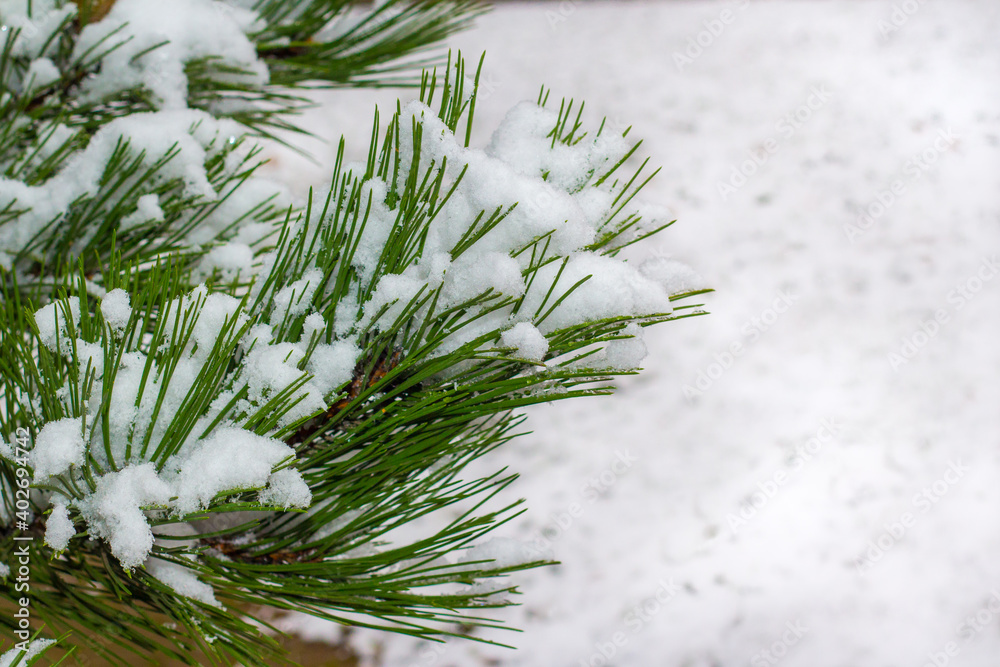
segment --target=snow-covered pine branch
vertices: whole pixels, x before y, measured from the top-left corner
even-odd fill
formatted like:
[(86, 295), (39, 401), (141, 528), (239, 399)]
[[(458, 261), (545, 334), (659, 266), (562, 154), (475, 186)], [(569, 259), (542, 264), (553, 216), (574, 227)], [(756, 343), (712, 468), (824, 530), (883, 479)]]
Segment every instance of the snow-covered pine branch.
[[(512, 109), (485, 149), (469, 147), (478, 75), (468, 77), (461, 57), (420, 79), (420, 100), (403, 105), (372, 138), (366, 162), (347, 165), (343, 140), (329, 192), (297, 202), (282, 185), (256, 176), (260, 137), (285, 124), (300, 102), (285, 86), (320, 79), (333, 84), (354, 80), (317, 63), (337, 51), (361, 78), (396, 74), (382, 50), (395, 43), (398, 57), (445, 33), (475, 9), (470, 3), (385, 3), (368, 16), (331, 2), (223, 2), (185, 0), (180, 8), (146, 0), (120, 0), (97, 22), (83, 24), (70, 3), (0, 0), (6, 43), (2, 58), (0, 181), (0, 367), (3, 377), (0, 423), (10, 443), (19, 427), (33, 434), (25, 465), (33, 474), (30, 509), (15, 504), (17, 451), (1, 446), (0, 554), (9, 551), (19, 523), (46, 543), (32, 553), (33, 613), (55, 631), (83, 626), (94, 633), (74, 636), (114, 662), (123, 660), (99, 640), (108, 632), (146, 655), (157, 652), (188, 660), (196, 648), (220, 659), (265, 665), (279, 648), (244, 616), (254, 606), (300, 611), (337, 621), (424, 636), (446, 633), (454, 620), (493, 627), (495, 620), (457, 611), (503, 605), (513, 586), (490, 580), (549, 558), (508, 540), (481, 540), (515, 513), (518, 503), (492, 508), (512, 475), (463, 480), (463, 466), (514, 436), (520, 407), (554, 399), (608, 393), (608, 378), (635, 371), (644, 355), (641, 327), (700, 313), (684, 299), (703, 291), (696, 274), (674, 261), (658, 258), (637, 266), (617, 258), (617, 251), (671, 224), (660, 211), (634, 199), (648, 178), (645, 162), (626, 173), (639, 146), (602, 126), (588, 133), (572, 101), (549, 110), (546, 94)], [(170, 616), (175, 626), (156, 623), (152, 613)]]

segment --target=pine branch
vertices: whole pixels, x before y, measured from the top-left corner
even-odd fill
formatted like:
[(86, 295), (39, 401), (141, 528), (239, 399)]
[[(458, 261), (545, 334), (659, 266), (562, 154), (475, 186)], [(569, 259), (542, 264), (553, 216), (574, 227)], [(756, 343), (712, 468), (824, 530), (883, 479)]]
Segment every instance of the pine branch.
[[(637, 268), (616, 258), (617, 251), (670, 225), (634, 199), (650, 177), (645, 164), (627, 172), (638, 147), (603, 124), (591, 135), (572, 100), (555, 112), (540, 104), (518, 106), (498, 131), (488, 153), (469, 147), (482, 61), (471, 82), (461, 55), (418, 78), (420, 101), (398, 106), (383, 128), (377, 115), (366, 161), (347, 166), (343, 139), (328, 192), (301, 202), (256, 176), (258, 149), (247, 129), (263, 134), (284, 122), (299, 100), (279, 87), (392, 81), (400, 57), (439, 39), (479, 9), (474, 3), (388, 3), (346, 29), (329, 25), (350, 15), (347, 2), (261, 0), (256, 9), (265, 22), (246, 41), (267, 62), (271, 83), (253, 82), (255, 64), (202, 56), (184, 61), (187, 109), (146, 113), (172, 92), (154, 81), (95, 97), (93, 85), (126, 45), (113, 8), (102, 21), (62, 16), (46, 51), (59, 74), (39, 103), (26, 72), (39, 68), (7, 42), (0, 57), (0, 77), (13, 93), (0, 101), (0, 134), (12, 142), (0, 152), (0, 361), (0, 428), (8, 434), (27, 428), (34, 445), (21, 460), (0, 446), (0, 559), (14, 548), (13, 518), (30, 525), (39, 545), (31, 555), (34, 618), (96, 651), (110, 664), (130, 664), (159, 655), (190, 662), (197, 651), (216, 664), (265, 665), (283, 659), (278, 643), (261, 633), (261, 609), (296, 611), (342, 623), (429, 638), (465, 635), (455, 627), (504, 628), (488, 613), (517, 592), (507, 575), (550, 562), (550, 556), (509, 542), (480, 542), (523, 510), (505, 494), (515, 475), (502, 471), (471, 481), (462, 475), (466, 464), (517, 437), (525, 405), (610, 393), (612, 378), (637, 372), (642, 327), (702, 314), (689, 299), (704, 292), (676, 263), (658, 261)], [(18, 507), (13, 492), (24, 467), (34, 474), (29, 508)], [(152, 43), (133, 63), (165, 46)]]
[(318, 0), (293, 13), (287, 2), (271, 0), (261, 3), (260, 10), (269, 20), (269, 29), (257, 35), (259, 53), (269, 62), (273, 82), (280, 85), (332, 85), (397, 86), (418, 84), (419, 78), (410, 74), (441, 63), (437, 58), (400, 59), (400, 54), (417, 54), (456, 31), (467, 27), (474, 18), (486, 9), (478, 0), (420, 0), (413, 2), (390, 0), (359, 20), (349, 17), (350, 1)]

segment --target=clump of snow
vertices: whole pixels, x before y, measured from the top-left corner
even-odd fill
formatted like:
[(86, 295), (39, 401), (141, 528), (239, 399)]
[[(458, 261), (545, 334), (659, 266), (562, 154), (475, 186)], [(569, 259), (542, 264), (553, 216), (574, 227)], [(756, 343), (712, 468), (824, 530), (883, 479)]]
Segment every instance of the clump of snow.
[(104, 366), (104, 351), (101, 343), (96, 342), (92, 343), (77, 339), (76, 344), (76, 351), (81, 373), (92, 372), (95, 374), (95, 378), (99, 378), (103, 376)]
[[(294, 456), (294, 450), (281, 441), (257, 435), (248, 431), (233, 427), (223, 427), (216, 430), (205, 439), (198, 442), (176, 471), (173, 488), (177, 498), (171, 505), (175, 514), (180, 516), (206, 508), (215, 496), (223, 492), (261, 488), (270, 482), (273, 468), (283, 461)], [(293, 499), (306, 507), (311, 498), (300, 493)]]
[(227, 294), (213, 292), (209, 294), (204, 285), (199, 285), (177, 305), (181, 308), (189, 307), (201, 301), (201, 306), (191, 336), (192, 340), (197, 346), (197, 356), (206, 357), (226, 328), (246, 322), (246, 315), (242, 312), (240, 300)]
[(596, 228), (604, 223), (612, 212), (615, 205), (615, 194), (607, 190), (595, 187), (588, 187), (575, 194), (574, 198), (586, 217), (587, 223)]
[(103, 298), (101, 304), (101, 311), (107, 324), (117, 333), (122, 333), (129, 322), (132, 312), (129, 293), (119, 287), (107, 293)]
[(242, 347), (248, 351), (254, 349), (270, 344), (274, 338), (273, 330), (271, 326), (267, 324), (256, 324), (250, 328), (247, 334), (241, 342)]
[[(304, 352), (298, 344), (286, 343), (263, 344), (259, 339), (252, 349), (246, 353), (243, 363), (243, 376), (248, 388), (248, 401), (254, 404), (264, 404), (268, 398), (300, 380), (306, 373), (297, 367), (304, 356)], [(280, 417), (279, 423), (285, 425), (323, 410), (327, 407), (324, 397), (325, 392), (316, 384), (308, 382), (296, 393), (303, 398)]]
[[(118, 466), (124, 464), (125, 447), (130, 432), (134, 432), (134, 436), (139, 442), (145, 433), (154, 408), (150, 393), (159, 387), (159, 381), (155, 378), (149, 386), (149, 394), (144, 395), (137, 407), (136, 401), (142, 381), (147, 362), (146, 354), (136, 351), (123, 354), (119, 363), (111, 393), (108, 414), (109, 433), (112, 446), (112, 453)], [(102, 465), (110, 463), (104, 459), (103, 447), (98, 447), (93, 453)], [(168, 409), (175, 406), (167, 405)]]
[(64, 473), (73, 465), (79, 466), (84, 462), (85, 446), (80, 420), (76, 418), (65, 418), (46, 423), (36, 437), (29, 456), (34, 473), (34, 480), (36, 484), (44, 483), (49, 477)]
[(222, 608), (222, 606), (215, 597), (214, 592), (211, 586), (199, 580), (196, 573), (193, 569), (174, 562), (152, 557), (144, 563), (146, 571), (155, 578), (171, 588), (178, 594), (204, 603), (213, 607)]
[(361, 200), (367, 207), (367, 221), (354, 255), (354, 261), (361, 271), (363, 280), (370, 281), (373, 277), (376, 266), (395, 223), (397, 213), (389, 209), (384, 202), (388, 191), (388, 185), (380, 179), (374, 178), (362, 183)]
[[(428, 106), (413, 101), (403, 108), (402, 126), (408, 129), (412, 118), (423, 126), (422, 159), (440, 162), (446, 158), (450, 167), (465, 170), (465, 175), (443, 210), (431, 224), (427, 248), (429, 252), (448, 251), (460, 240), (481, 211), (505, 210), (515, 203), (517, 207), (474, 245), (477, 253), (510, 252), (545, 234), (551, 234), (550, 252), (564, 254), (577, 250), (593, 242), (596, 233), (579, 204), (569, 192), (555, 184), (545, 182), (536, 174), (520, 173), (507, 163), (480, 150), (465, 148)], [(407, 155), (413, 140), (405, 130), (401, 139), (401, 155)], [(482, 265), (484, 273), (490, 269)]]
[(164, 220), (164, 213), (160, 205), (158, 195), (150, 193), (142, 196), (138, 198), (136, 211), (135, 211), (121, 220), (120, 229), (124, 231), (145, 223), (152, 221), (160, 221)]
[(312, 312), (303, 319), (303, 329), (301, 342), (306, 345), (311, 341), (314, 335), (322, 335), (327, 327), (327, 323), (321, 314), (317, 312)]
[(75, 534), (74, 524), (69, 516), (67, 505), (63, 502), (56, 502), (53, 506), (50, 514), (46, 522), (46, 528), (44, 542), (57, 552), (62, 551), (68, 546), (70, 540)]
[(75, 503), (87, 524), (91, 535), (105, 540), (109, 545), (113, 554), (125, 569), (130, 570), (140, 565), (146, 560), (153, 545), (153, 533), (142, 508), (166, 506), (174, 493), (170, 486), (159, 478), (153, 463), (144, 463), (106, 474), (97, 480), (97, 487), (94, 493)]
[(263, 27), (255, 12), (212, 0), (173, 0), (167, 3), (144, 0), (117, 0), (106, 18), (82, 28), (73, 56), (78, 57), (92, 49), (111, 50), (102, 58), (99, 72), (83, 82), (81, 98), (84, 102), (105, 100), (125, 91), (141, 87), (150, 93), (157, 107), (163, 109), (187, 108), (188, 80), (184, 70), (187, 63), (201, 59), (216, 59), (218, 68), (212, 76), (217, 80), (253, 87), (268, 83), (268, 68), (257, 57), (255, 46), (246, 34)]
[(31, 62), (25, 75), (25, 85), (26, 89), (36, 90), (43, 89), (60, 80), (61, 74), (59, 70), (53, 62), (48, 58), (36, 58)]
[[(72, 323), (75, 328), (80, 322), (80, 302), (78, 297), (69, 297), (68, 299), (53, 302), (37, 310), (34, 315), (35, 322), (38, 328), (41, 342), (53, 352), (57, 351), (57, 344), (61, 344), (64, 348), (69, 342), (68, 322)], [(69, 317), (68, 321), (66, 317), (67, 313)]]
[(549, 345), (548, 341), (540, 331), (531, 323), (521, 322), (501, 334), (501, 344), (505, 347), (515, 348), (517, 356), (530, 361), (540, 362), (544, 360), (545, 355), (548, 351)]
[[(138, 447), (131, 449), (129, 461), (125, 458), (129, 442), (138, 443), (147, 437), (152, 444), (162, 439), (173, 415), (179, 410), (209, 360), (221, 337), (228, 337), (224, 344), (230, 344), (247, 319), (240, 300), (224, 294), (209, 294), (203, 285), (168, 303), (160, 315), (168, 322), (193, 321), (190, 338), (180, 357), (169, 369), (161, 367), (159, 361), (150, 359), (146, 353), (138, 350), (122, 353), (111, 390), (107, 424), (111, 443), (110, 452), (116, 466), (137, 462)], [(99, 464), (108, 465), (104, 446), (92, 452)], [(92, 400), (96, 406), (103, 398), (98, 384)], [(104, 422), (96, 426), (95, 438), (103, 435)], [(213, 408), (216, 414), (225, 405), (225, 401)], [(210, 417), (204, 427), (212, 422)], [(78, 349), (85, 346), (78, 342)]]
[(9, 566), (5, 563), (0, 562), (0, 580), (6, 579), (10, 574), (10, 570)]
[[(133, 151), (144, 153), (144, 163), (151, 164), (173, 150), (179, 152), (160, 172), (165, 178), (179, 178), (184, 182), (186, 194), (215, 200), (216, 194), (208, 180), (204, 164), (211, 151), (220, 151), (226, 137), (243, 134), (241, 127), (233, 121), (215, 118), (205, 112), (184, 109), (143, 114), (131, 114), (113, 121), (100, 130), (80, 157), (92, 171), (91, 178), (99, 175), (99, 169), (119, 141), (128, 141)], [(147, 212), (156, 214), (149, 200), (144, 206)]]
[(1, 440), (0, 441), (0, 457), (11, 461), (14, 459), (14, 451), (10, 444)]
[(254, 257), (254, 252), (247, 244), (235, 242), (228, 242), (214, 247), (201, 258), (198, 267), (199, 275), (210, 276), (214, 270), (218, 270), (223, 281), (233, 280), (240, 275), (247, 275), (251, 274)]
[[(418, 293), (440, 288), (438, 307), (454, 306), (484, 293), (524, 298), (518, 312), (543, 321), (532, 321), (541, 334), (591, 321), (622, 316), (639, 317), (672, 312), (668, 292), (658, 280), (645, 276), (638, 268), (619, 259), (586, 249), (615, 229), (615, 216), (636, 222), (638, 215), (662, 216), (664, 212), (637, 204), (617, 212), (615, 183), (596, 185), (597, 177), (619, 161), (631, 148), (631, 144), (613, 132), (587, 137), (567, 147), (547, 136), (556, 124), (558, 113), (527, 103), (514, 108), (495, 133), (487, 151), (465, 148), (428, 107), (416, 101), (402, 108), (400, 154), (404, 157), (400, 173), (409, 173), (408, 156), (413, 145), (412, 121), (423, 126), (420, 159), (422, 164), (447, 162), (449, 168), (462, 175), (446, 205), (434, 216), (423, 244), (421, 259), (398, 274), (383, 277), (375, 287), (358, 324), (362, 327), (371, 326), (376, 313), (385, 308), (381, 323), (395, 320)], [(478, 317), (474, 324), (453, 333), (435, 353), (445, 353), (481, 335), (503, 327), (514, 306)], [(470, 247), (459, 248), (478, 215), (504, 212), (499, 221)], [(375, 230), (390, 224), (391, 214), (380, 210), (385, 184), (369, 180), (365, 185), (374, 198), (368, 212), (376, 219)], [(569, 257), (567, 264), (552, 260), (536, 272), (531, 253), (521, 251), (542, 237), (547, 258)], [(356, 256), (363, 275), (371, 271), (380, 254), (373, 247)], [(575, 283), (587, 279), (551, 312), (547, 313)], [(644, 220), (622, 238), (657, 222)], [(381, 240), (388, 236), (381, 231), (373, 235)]]
[(306, 508), (311, 504), (312, 498), (311, 491), (298, 470), (291, 468), (285, 468), (270, 475), (266, 488), (259, 493), (259, 502), (265, 505), (286, 508)]

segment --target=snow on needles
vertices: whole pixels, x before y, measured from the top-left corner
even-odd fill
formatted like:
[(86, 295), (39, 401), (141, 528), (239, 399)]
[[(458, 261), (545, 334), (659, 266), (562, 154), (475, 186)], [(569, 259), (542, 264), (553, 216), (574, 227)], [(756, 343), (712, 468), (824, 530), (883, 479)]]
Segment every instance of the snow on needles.
[[(111, 121), (97, 132), (84, 150), (71, 157), (57, 175), (38, 185), (29, 185), (17, 180), (0, 178), (0, 208), (8, 206), (26, 209), (24, 213), (0, 227), (0, 252), (7, 255), (19, 252), (40, 234), (55, 232), (48, 224), (64, 215), (76, 200), (97, 195), (102, 185), (102, 177), (111, 159), (124, 143), (137, 155), (141, 153), (143, 166), (149, 168), (159, 164), (156, 180), (179, 179), (187, 196), (216, 200), (217, 194), (210, 183), (205, 164), (210, 154), (219, 152), (230, 137), (242, 136), (246, 131), (234, 121), (217, 119), (203, 111), (185, 109), (134, 114)], [(154, 218), (163, 213), (147, 199), (142, 205), (140, 216)], [(10, 264), (9, 258), (1, 258), (6, 265)]]
[(129, 321), (132, 312), (129, 295), (123, 289), (119, 288), (109, 291), (104, 297), (101, 304), (101, 311), (107, 324), (117, 333), (123, 332)]
[[(80, 303), (78, 297), (70, 297), (65, 301), (51, 303), (36, 311), (34, 318), (43, 344), (52, 351), (57, 351), (57, 346), (62, 347), (69, 341), (69, 325), (71, 321), (74, 328), (80, 323)], [(60, 341), (64, 345), (59, 345)]]
[(112, 50), (103, 58), (100, 72), (83, 83), (82, 98), (83, 102), (109, 99), (124, 91), (140, 87), (151, 92), (158, 109), (183, 109), (187, 107), (188, 83), (184, 67), (191, 61), (208, 58), (219, 59), (219, 65), (211, 75), (217, 79), (253, 86), (265, 84), (269, 78), (266, 65), (258, 60), (255, 46), (245, 34), (264, 27), (254, 12), (211, 0), (172, 0), (168, 3), (143, 0), (117, 0), (108, 15), (101, 21), (87, 25), (81, 32), (75, 51), (77, 57), (95, 49)]
[[(325, 408), (324, 395), (350, 378), (359, 349), (344, 341), (316, 347), (320, 354), (310, 366), (323, 379), (302, 383), (310, 375), (294, 367), (309, 342), (273, 343), (268, 325), (258, 325), (255, 335), (238, 338), (247, 321), (242, 301), (223, 294), (209, 293), (203, 285), (187, 295), (167, 303), (161, 315), (168, 321), (189, 322), (189, 344), (171, 349), (166, 360), (135, 350), (122, 353), (111, 389), (106, 444), (103, 421), (70, 417), (46, 423), (37, 435), (29, 457), (37, 484), (55, 475), (81, 475), (71, 467), (82, 465), (88, 455), (109, 471), (96, 479), (96, 490), (72, 501), (57, 501), (48, 521), (46, 540), (55, 550), (65, 548), (75, 531), (66, 508), (76, 508), (92, 536), (105, 540), (116, 558), (128, 570), (145, 563), (155, 542), (146, 512), (157, 507), (179, 518), (206, 508), (217, 498), (231, 493), (258, 490), (261, 504), (285, 508), (307, 508), (312, 495), (297, 469), (277, 467), (294, 458), (295, 451), (281, 440), (254, 433), (231, 421), (241, 413), (246, 416), (294, 383), (300, 386), (301, 398), (293, 415), (302, 416)], [(173, 422), (205, 368), (239, 339), (250, 349), (228, 384), (175, 451), (157, 466), (151, 458), (169, 437)], [(68, 312), (79, 321), (81, 304), (58, 301), (35, 312), (44, 343), (54, 348), (55, 331), (67, 329), (57, 316)], [(120, 328), (131, 317), (130, 298), (126, 291), (117, 288), (107, 293), (99, 306), (111, 330)], [(57, 351), (70, 358), (101, 343), (69, 338)], [(102, 382), (95, 382), (87, 405), (95, 411), (105, 397)], [(223, 408), (236, 405), (228, 420), (222, 418)], [(222, 423), (199, 437), (209, 424)], [(112, 339), (105, 344), (125, 345)]]
[[(51, 35), (55, 32), (71, 17), (76, 14), (76, 6), (71, 3), (64, 3), (53, 0), (0, 0), (0, 13), (6, 26), (20, 30), (17, 38), (10, 47), (12, 55), (35, 59), (55, 49)], [(8, 47), (8, 40), (12, 40), (13, 30), (6, 30), (0, 37), (0, 49)]]
[[(72, 205), (97, 194), (112, 155), (123, 143), (136, 155), (143, 154), (142, 167), (148, 168), (163, 161), (155, 180), (181, 178), (187, 196), (217, 199), (205, 169), (206, 158), (233, 144), (246, 133), (240, 123), (222, 118), (223, 109), (196, 110), (189, 108), (187, 68), (192, 62), (210, 63), (199, 71), (199, 76), (248, 90), (261, 89), (269, 82), (268, 66), (258, 58), (255, 44), (249, 35), (265, 27), (256, 11), (213, 0), (178, 0), (168, 3), (145, 0), (117, 0), (103, 19), (84, 26), (76, 39), (69, 67), (89, 72), (74, 92), (76, 103), (83, 105), (118, 102), (124, 94), (140, 94), (151, 103), (153, 111), (118, 117), (100, 127), (82, 151), (77, 151), (56, 175), (30, 186), (16, 179), (0, 178), (0, 207), (25, 211), (0, 229), (0, 266), (11, 267), (13, 257), (39, 236), (51, 235), (58, 225), (45, 226), (65, 215)], [(76, 11), (75, 4), (50, 0), (0, 0), (0, 13), (6, 28), (0, 35), (0, 48), (8, 47), (13, 56), (31, 60), (23, 76), (13, 70), (4, 74), (3, 85), (23, 94), (27, 88), (45, 89), (64, 77), (52, 61), (60, 32)], [(255, 205), (278, 196), (277, 205), (287, 205), (283, 187), (254, 179), (233, 196), (223, 197), (217, 209), (191, 231), (190, 245), (212, 241), (215, 235)], [(39, 142), (27, 152), (42, 158), (65, 145), (77, 132), (53, 122), (50, 130), (39, 129)], [(155, 194), (141, 195), (136, 211), (122, 220), (122, 230), (165, 218)], [(237, 101), (223, 101), (233, 113)]]
[[(598, 241), (620, 218), (660, 212), (637, 204), (618, 212), (614, 207), (622, 185), (603, 183), (599, 176), (617, 164), (632, 148), (624, 137), (606, 133), (567, 144), (552, 141), (551, 132), (558, 122), (558, 113), (527, 102), (517, 106), (505, 118), (485, 151), (464, 147), (430, 108), (416, 101), (402, 108), (400, 155), (410, 155), (414, 142), (411, 120), (422, 126), (420, 158), (424, 164), (447, 163), (450, 175), (464, 174), (442, 210), (431, 223), (420, 260), (400, 273), (382, 278), (366, 306), (362, 326), (368, 326), (382, 309), (381, 322), (392, 322), (418, 293), (442, 285), (441, 304), (456, 305), (487, 291), (524, 300), (515, 318), (513, 308), (495, 310), (451, 337), (438, 351), (443, 354), (484, 333), (526, 323), (530, 313), (546, 313), (542, 321), (531, 323), (542, 335), (604, 318), (648, 316), (673, 312), (669, 297), (684, 290), (687, 273), (653, 269), (646, 271), (604, 253)], [(509, 210), (499, 223), (457, 257), (453, 250), (481, 211)], [(377, 248), (387, 237), (383, 220), (388, 217), (377, 203), (369, 212), (374, 223), (359, 243), (358, 258), (378, 258)], [(550, 236), (548, 251), (566, 262), (553, 261), (537, 269), (528, 287), (524, 278), (532, 260), (531, 253), (516, 253), (535, 239)], [(522, 338), (528, 329), (506, 332), (503, 346), (518, 348), (523, 359), (541, 361), (547, 351), (539, 340)], [(663, 222), (647, 215), (628, 234), (637, 234)], [(374, 195), (386, 192), (386, 184), (373, 178), (365, 184)], [(410, 168), (404, 157), (399, 185)], [(558, 307), (547, 312), (555, 300), (565, 294)], [(373, 268), (361, 266), (363, 275)]]
[[(52, 176), (35, 184), (0, 177), (0, 209), (24, 210), (0, 228), (0, 265), (10, 267), (15, 256), (47, 234), (55, 234), (74, 204), (100, 195), (105, 175), (125, 145), (143, 168), (154, 172), (121, 217), (121, 232), (172, 225), (179, 208), (160, 185), (167, 182), (190, 201), (218, 203), (184, 231), (183, 243), (199, 252), (191, 283), (216, 277), (253, 283), (238, 297), (201, 285), (144, 313), (125, 289), (110, 289), (97, 304), (72, 297), (43, 306), (34, 313), (40, 343), (94, 379), (63, 414), (75, 415), (41, 424), (30, 457), (35, 484), (65, 485), (51, 497), (45, 540), (57, 552), (69, 546), (79, 524), (90, 537), (103, 540), (125, 570), (145, 565), (151, 575), (183, 595), (217, 607), (212, 591), (183, 560), (157, 560), (151, 518), (184, 520), (237, 494), (252, 494), (266, 508), (309, 508), (313, 495), (294, 463), (296, 450), (275, 436), (280, 429), (326, 411), (337, 390), (350, 382), (359, 359), (358, 333), (392, 323), (418, 294), (440, 289), (435, 308), (461, 307), (485, 293), (520, 299), (519, 306), (506, 305), (451, 333), (433, 354), (444, 354), (485, 335), (500, 354), (544, 365), (553, 332), (600, 320), (670, 314), (670, 295), (692, 288), (698, 277), (668, 261), (636, 267), (608, 254), (607, 233), (625, 218), (633, 227), (614, 243), (624, 243), (662, 222), (653, 208), (618, 204), (628, 186), (601, 178), (633, 149), (625, 137), (609, 131), (567, 142), (551, 140), (558, 113), (527, 102), (512, 109), (484, 151), (463, 146), (430, 108), (414, 101), (400, 115), (399, 183), (372, 178), (359, 185), (366, 214), (352, 262), (359, 284), (373, 289), (344, 292), (371, 294), (367, 303), (344, 303), (329, 325), (313, 306), (331, 293), (325, 268), (305, 262), (295, 276), (274, 276), (280, 251), (259, 242), (277, 229), (252, 214), (267, 206), (295, 211), (282, 185), (250, 177), (229, 189), (208, 164), (236, 173), (237, 145), (247, 130), (209, 105), (207, 111), (188, 108), (188, 63), (211, 63), (204, 76), (251, 89), (267, 85), (268, 71), (249, 36), (264, 27), (254, 11), (211, 0), (117, 0), (106, 18), (81, 28), (73, 59), (100, 52), (100, 66), (80, 82), (80, 103), (110, 102), (135, 89), (147, 92), (153, 111), (122, 116), (106, 123)], [(414, 152), (422, 164), (445, 164), (455, 190), (431, 220), (419, 254), (396, 273), (378, 276), (381, 259), (403, 214), (388, 204), (389, 190), (403, 190)], [(24, 86), (46, 86), (61, 77), (44, 44), (24, 35), (13, 49), (31, 61)], [(635, 324), (592, 359), (622, 371), (636, 367), (646, 352)], [(494, 540), (469, 552), (464, 560), (494, 560), (497, 569), (538, 557), (516, 543)], [(0, 0), (4, 19), (46, 35), (59, 27), (48, 18), (27, 18), (23, 1)], [(472, 226), (495, 211), (507, 212), (475, 244), (465, 244)], [(38, 0), (35, 15), (67, 16), (76, 9)], [(520, 251), (545, 238), (548, 263), (536, 263), (535, 253)], [(85, 307), (108, 326), (79, 326)], [(125, 333), (132, 327), (160, 342), (150, 346)], [(276, 285), (262, 311), (256, 304), (266, 285)], [(413, 120), (422, 127), (421, 150), (414, 150)], [(57, 128), (53, 134), (68, 142), (73, 132)]]
[[(207, 438), (198, 442), (189, 454), (185, 455), (173, 476), (173, 491), (178, 497), (170, 504), (176, 514), (182, 515), (206, 508), (215, 496), (224, 491), (265, 487), (272, 474), (272, 469), (286, 459), (294, 456), (294, 452), (281, 441), (261, 436), (239, 428), (227, 427), (216, 430)], [(310, 498), (292, 497), (281, 493), (282, 488), (280, 481), (278, 487), (270, 491), (268, 497), (275, 504), (289, 507), (292, 500), (305, 500), (307, 505)], [(301, 481), (298, 471), (289, 470), (289, 474)]]

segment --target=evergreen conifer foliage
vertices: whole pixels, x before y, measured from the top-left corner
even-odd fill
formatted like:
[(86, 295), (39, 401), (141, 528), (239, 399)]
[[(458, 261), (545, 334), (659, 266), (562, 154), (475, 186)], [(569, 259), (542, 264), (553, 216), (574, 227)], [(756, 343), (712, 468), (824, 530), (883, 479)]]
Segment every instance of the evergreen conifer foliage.
[[(705, 291), (688, 268), (662, 257), (633, 266), (617, 254), (671, 223), (635, 197), (653, 174), (635, 159), (639, 146), (605, 124), (585, 130), (581, 105), (539, 99), (513, 108), (484, 150), (469, 146), (479, 77), (460, 57), (440, 61), (424, 53), (482, 9), (470, 1), (385, 2), (366, 9), (338, 0), (116, 0), (0, 0), (0, 427), (0, 563), (15, 564), (17, 550), (27, 543), (32, 629), (67, 646), (86, 645), (110, 664), (138, 664), (162, 655), (190, 663), (196, 653), (218, 664), (267, 665), (282, 658), (260, 610), (298, 611), (342, 623), (434, 638), (471, 626), (502, 627), (487, 611), (510, 603), (509, 573), (546, 563), (550, 555), (490, 533), (521, 510), (501, 499), (513, 473), (466, 480), (463, 467), (518, 434), (523, 406), (559, 399), (607, 394), (613, 377), (635, 372), (644, 354), (642, 327), (702, 313), (691, 298)], [(417, 99), (374, 121), (366, 162), (347, 163), (343, 138), (329, 188), (298, 202), (283, 185), (258, 176), (261, 142), (295, 126), (309, 86), (414, 86)], [(0, 583), (15, 600), (16, 572), (0, 568)], [(0, 623), (21, 643), (17, 618), (5, 612)]]

